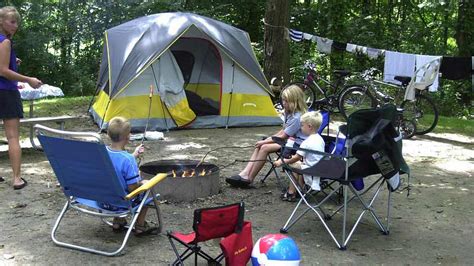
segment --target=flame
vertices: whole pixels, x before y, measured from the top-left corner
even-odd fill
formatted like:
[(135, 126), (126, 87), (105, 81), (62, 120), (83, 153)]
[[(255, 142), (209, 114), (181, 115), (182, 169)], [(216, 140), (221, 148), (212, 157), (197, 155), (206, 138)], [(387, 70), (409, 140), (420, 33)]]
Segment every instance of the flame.
[(211, 171), (206, 172), (206, 171), (207, 170), (203, 169), (199, 172), (195, 169), (185, 169), (187, 170), (182, 170), (182, 173), (181, 170), (172, 170), (172, 176), (173, 178), (180, 177), (189, 177), (200, 176), (204, 176), (211, 173)]

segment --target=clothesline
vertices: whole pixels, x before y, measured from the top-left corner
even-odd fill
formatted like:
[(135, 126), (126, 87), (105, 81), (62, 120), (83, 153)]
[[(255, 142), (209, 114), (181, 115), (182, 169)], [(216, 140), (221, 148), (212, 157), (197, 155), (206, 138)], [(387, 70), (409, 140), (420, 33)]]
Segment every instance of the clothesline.
[[(317, 50), (322, 53), (329, 54), (333, 51), (344, 51), (356, 54), (364, 54), (373, 59), (384, 56), (384, 81), (395, 83), (399, 82), (392, 79), (395, 76), (411, 76), (422, 64), (438, 58), (442, 57), (441, 64), (439, 72), (442, 72), (442, 78), (451, 80), (472, 79), (474, 85), (474, 57), (459, 57), (439, 56), (404, 53), (375, 48), (349, 43), (340, 42), (319, 36), (307, 33), (293, 29), (289, 29), (289, 36), (292, 41), (301, 42), (305, 39), (316, 43)], [(435, 82), (431, 88), (437, 87), (437, 77)]]

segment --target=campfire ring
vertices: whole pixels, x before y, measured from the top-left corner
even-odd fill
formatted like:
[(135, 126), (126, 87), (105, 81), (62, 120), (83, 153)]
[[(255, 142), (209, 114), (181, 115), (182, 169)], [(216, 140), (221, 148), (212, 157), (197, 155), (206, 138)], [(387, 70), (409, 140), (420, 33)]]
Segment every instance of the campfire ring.
[[(192, 201), (200, 198), (204, 198), (218, 193), (220, 189), (219, 174), (219, 169), (215, 164), (203, 163), (196, 167), (199, 161), (189, 160), (160, 160), (148, 162), (139, 167), (143, 178), (148, 179), (159, 173), (168, 173), (168, 177), (161, 182), (155, 187), (155, 191), (160, 194), (161, 199), (173, 202)], [(189, 176), (193, 171), (194, 169), (194, 176)]]

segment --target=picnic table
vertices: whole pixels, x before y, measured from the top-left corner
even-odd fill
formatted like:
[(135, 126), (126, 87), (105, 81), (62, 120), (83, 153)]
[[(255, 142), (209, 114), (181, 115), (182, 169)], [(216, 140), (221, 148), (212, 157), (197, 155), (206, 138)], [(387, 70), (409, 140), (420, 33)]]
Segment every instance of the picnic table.
[[(26, 100), (29, 101), (29, 108), (28, 117), (20, 119), (20, 125), (30, 125), (30, 132), (29, 137), (32, 147), (36, 149), (41, 150), (41, 146), (36, 144), (34, 140), (34, 130), (33, 128), (34, 124), (45, 122), (57, 122), (61, 130), (63, 130), (65, 121), (68, 120), (78, 118), (74, 116), (65, 115), (49, 117), (34, 117), (34, 104), (35, 100), (41, 99), (47, 97), (63, 97), (64, 95), (63, 91), (60, 88), (45, 84), (36, 89), (33, 88), (26, 83), (19, 82), (20, 92), (22, 100)], [(0, 121), (0, 125), (3, 126), (3, 121)]]

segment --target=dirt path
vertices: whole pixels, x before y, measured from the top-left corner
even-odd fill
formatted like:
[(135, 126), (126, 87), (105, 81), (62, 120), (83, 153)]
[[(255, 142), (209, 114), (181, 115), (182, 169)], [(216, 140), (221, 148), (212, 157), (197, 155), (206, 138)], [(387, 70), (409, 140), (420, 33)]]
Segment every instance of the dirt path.
[[(471, 264), (474, 259), (473, 224), (474, 218), (472, 204), (473, 199), (474, 149), (474, 138), (449, 134), (432, 134), (404, 142), (404, 154), (412, 170), (412, 189), (409, 198), (406, 191), (394, 193), (392, 213), (393, 217), (389, 236), (381, 235), (371, 218), (366, 215), (345, 252), (338, 250), (320, 223), (310, 214), (293, 227), (289, 234), (298, 244), (302, 255), (302, 265), (329, 264), (399, 264), (425, 265), (432, 264)], [(55, 246), (49, 237), (52, 225), (64, 202), (64, 197), (55, 185), (56, 181), (48, 162), (42, 153), (31, 149), (24, 149), (24, 176), (30, 184), (22, 191), (13, 191), (7, 182), (0, 183), (0, 265), (35, 264), (120, 264), (137, 263), (165, 265), (175, 258), (165, 235), (141, 238), (132, 236), (123, 256), (108, 258), (62, 248)], [(280, 201), (275, 177), (271, 176), (265, 185), (257, 184), (254, 189), (243, 190), (230, 188), (224, 183), (224, 177), (238, 172), (244, 163), (238, 163), (221, 169), (221, 194), (189, 203), (171, 203), (161, 205), (167, 230), (191, 230), (193, 209), (244, 200), (246, 204), (246, 219), (252, 220), (254, 240), (268, 233), (277, 233), (296, 204)], [(167, 132), (164, 141), (148, 142), (144, 162), (162, 159), (199, 159), (210, 149), (229, 145), (250, 146), (259, 138), (276, 131), (277, 127), (189, 130)], [(89, 218), (81, 219), (73, 212), (63, 224), (69, 230), (59, 235), (69, 240), (82, 239), (96, 246), (117, 244), (120, 237), (96, 219)], [(218, 165), (230, 164), (237, 159), (247, 159), (251, 149), (223, 149), (210, 154), (205, 160)], [(11, 172), (5, 149), (0, 154), (0, 172), (9, 178)], [(71, 129), (97, 129), (88, 122), (67, 126)], [(374, 206), (382, 214), (386, 208), (382, 203), (388, 192), (384, 188), (382, 200)], [(212, 252), (217, 253), (217, 241), (204, 246)], [(337, 215), (330, 224), (335, 226), (343, 218)], [(351, 222), (356, 218), (352, 214)]]

